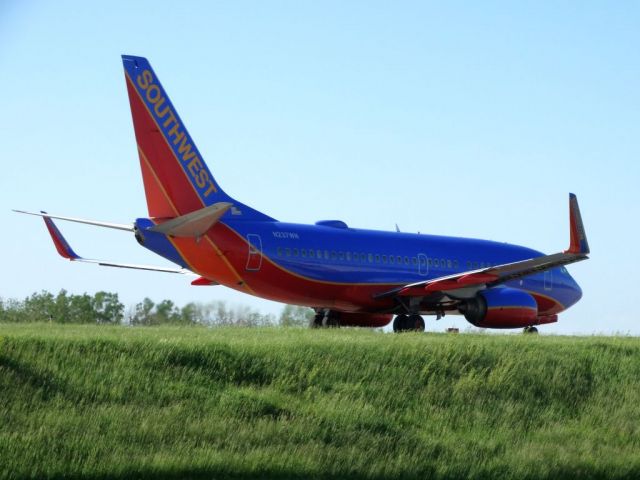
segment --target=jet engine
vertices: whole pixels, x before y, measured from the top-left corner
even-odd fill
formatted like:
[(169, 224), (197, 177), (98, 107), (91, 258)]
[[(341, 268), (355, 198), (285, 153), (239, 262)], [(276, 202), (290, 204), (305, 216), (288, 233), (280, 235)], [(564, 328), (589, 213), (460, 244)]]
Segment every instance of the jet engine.
[(538, 324), (538, 308), (535, 299), (526, 292), (511, 288), (502, 287), (493, 288), (479, 292), (475, 297), (466, 301), (460, 305), (459, 310), (470, 323), (478, 327), (501, 328), (513, 328), (524, 327)]

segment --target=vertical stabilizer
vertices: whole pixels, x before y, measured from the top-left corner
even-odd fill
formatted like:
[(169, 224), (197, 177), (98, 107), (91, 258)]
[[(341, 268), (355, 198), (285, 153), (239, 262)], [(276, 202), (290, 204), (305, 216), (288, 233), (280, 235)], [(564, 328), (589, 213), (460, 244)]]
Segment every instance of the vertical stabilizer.
[(177, 112), (148, 61), (142, 57), (122, 55), (131, 110), (149, 213), (151, 217), (174, 217), (187, 214), (219, 202), (230, 202), (232, 206), (227, 214), (237, 219), (258, 220), (274, 220), (269, 217), (236, 201), (227, 195), (220, 187), (206, 164)]

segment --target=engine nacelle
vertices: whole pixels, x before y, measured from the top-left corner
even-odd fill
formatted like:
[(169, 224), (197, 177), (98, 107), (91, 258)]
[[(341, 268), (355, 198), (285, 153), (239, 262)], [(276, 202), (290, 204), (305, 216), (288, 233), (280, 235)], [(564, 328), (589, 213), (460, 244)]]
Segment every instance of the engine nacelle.
[(468, 321), (477, 327), (500, 328), (513, 328), (524, 327), (538, 324), (538, 308), (535, 299), (526, 292), (511, 288), (493, 288), (480, 292), (473, 298), (461, 305), (459, 309)]
[(372, 327), (373, 328), (383, 327), (389, 324), (393, 317), (393, 314), (379, 314), (357, 313), (338, 312), (340, 326)]

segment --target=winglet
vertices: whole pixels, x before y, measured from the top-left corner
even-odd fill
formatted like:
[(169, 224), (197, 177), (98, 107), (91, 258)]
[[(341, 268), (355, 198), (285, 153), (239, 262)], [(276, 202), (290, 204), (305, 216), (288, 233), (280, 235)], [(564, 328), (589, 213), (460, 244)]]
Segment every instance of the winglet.
[(570, 192), (570, 248), (563, 253), (583, 255), (589, 254), (590, 251), (577, 199), (576, 195)]
[[(55, 247), (59, 254), (64, 258), (68, 259), (72, 261), (76, 260), (81, 258), (75, 253), (61, 233), (51, 218), (47, 217), (43, 217), (46, 226), (53, 241)], [(41, 213), (46, 214), (43, 210)]]

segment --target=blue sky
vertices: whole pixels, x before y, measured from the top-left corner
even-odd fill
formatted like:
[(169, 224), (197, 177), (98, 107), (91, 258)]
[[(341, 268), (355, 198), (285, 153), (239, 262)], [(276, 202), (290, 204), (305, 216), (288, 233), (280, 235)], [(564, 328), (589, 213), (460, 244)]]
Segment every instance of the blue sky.
[[(306, 223), (337, 217), (358, 228), (393, 229), (396, 223), (405, 231), (478, 237), (526, 245), (552, 254), (568, 244), (568, 191), (578, 194), (593, 254), (590, 260), (568, 268), (584, 289), (584, 299), (543, 331), (558, 333), (640, 333), (634, 277), (640, 266), (637, 250), (640, 170), (640, 5), (636, 2), (182, 2), (9, 2), (0, 2), (0, 85), (4, 94), (0, 119), (4, 173), (0, 178), (3, 264), (0, 296), (21, 298), (39, 290), (82, 292), (115, 291), (128, 306), (147, 296), (155, 300), (172, 297), (176, 302), (224, 300), (278, 313), (281, 306), (218, 288), (191, 287), (184, 277), (69, 264), (57, 257), (40, 220), (11, 213), (10, 208), (31, 209), (125, 223), (147, 213), (120, 58), (125, 53), (148, 57), (219, 183), (233, 196), (280, 220)], [(160, 261), (124, 233), (64, 223), (60, 227), (78, 253), (87, 257), (156, 264)], [(437, 323), (427, 317), (427, 328), (468, 327), (462, 318), (449, 317)]]

